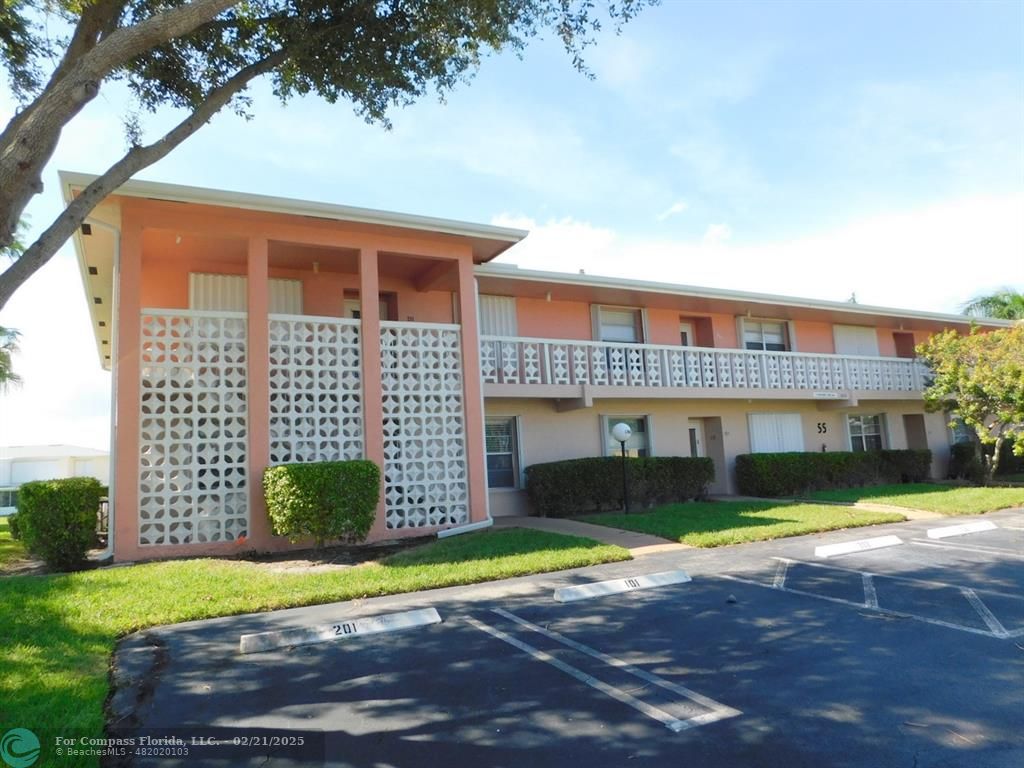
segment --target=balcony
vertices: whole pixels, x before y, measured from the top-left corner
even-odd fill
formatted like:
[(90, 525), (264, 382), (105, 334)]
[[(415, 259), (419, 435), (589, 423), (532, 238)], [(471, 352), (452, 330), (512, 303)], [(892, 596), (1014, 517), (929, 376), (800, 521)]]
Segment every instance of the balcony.
[(928, 370), (923, 363), (912, 359), (704, 348), (643, 344), (485, 336), (481, 338), (481, 364), (485, 393), (494, 396), (578, 397), (586, 391), (595, 396), (773, 397), (848, 400), (856, 398), (919, 397)]

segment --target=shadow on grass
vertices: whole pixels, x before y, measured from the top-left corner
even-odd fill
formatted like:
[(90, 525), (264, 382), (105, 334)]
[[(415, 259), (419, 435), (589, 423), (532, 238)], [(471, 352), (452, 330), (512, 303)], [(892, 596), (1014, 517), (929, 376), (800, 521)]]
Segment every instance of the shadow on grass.
[(822, 505), (781, 502), (748, 502), (712, 501), (668, 505), (640, 514), (600, 514), (577, 518), (582, 521), (649, 534), (699, 547), (709, 547), (792, 536), (903, 520), (902, 515)]

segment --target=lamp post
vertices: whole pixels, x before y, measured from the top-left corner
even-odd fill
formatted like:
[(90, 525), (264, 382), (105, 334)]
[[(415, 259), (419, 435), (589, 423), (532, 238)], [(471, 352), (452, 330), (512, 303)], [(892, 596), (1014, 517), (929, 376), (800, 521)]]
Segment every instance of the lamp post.
[(626, 514), (630, 514), (629, 492), (627, 474), (627, 464), (626, 443), (629, 439), (632, 433), (631, 427), (627, 423), (619, 422), (612, 427), (611, 433), (613, 438), (620, 443), (622, 462), (623, 496), (624, 496), (624, 510)]

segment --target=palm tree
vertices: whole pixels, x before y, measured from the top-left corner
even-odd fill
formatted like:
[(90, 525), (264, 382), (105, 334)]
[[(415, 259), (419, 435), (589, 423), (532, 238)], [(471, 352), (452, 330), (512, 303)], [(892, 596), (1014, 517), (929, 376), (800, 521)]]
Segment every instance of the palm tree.
[(966, 314), (980, 317), (1009, 320), (1024, 320), (1024, 293), (1005, 287), (989, 295), (977, 296), (963, 306), (963, 310)]
[(18, 351), (18, 339), (21, 333), (14, 329), (10, 329), (0, 326), (0, 392), (7, 391), (10, 386), (20, 384), (22, 378), (13, 371), (12, 355)]

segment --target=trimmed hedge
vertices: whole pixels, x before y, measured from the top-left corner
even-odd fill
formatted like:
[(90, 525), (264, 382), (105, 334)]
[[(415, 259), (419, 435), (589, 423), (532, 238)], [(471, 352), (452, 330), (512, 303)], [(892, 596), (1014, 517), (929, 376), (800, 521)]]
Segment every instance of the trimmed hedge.
[(948, 474), (950, 478), (967, 480), (972, 483), (979, 484), (984, 481), (985, 472), (978, 446), (974, 441), (953, 444), (950, 448), (950, 459)]
[(13, 540), (19, 541), (21, 537), (17, 517), (17, 513), (13, 513), (7, 517), (9, 534)]
[(52, 570), (75, 570), (85, 563), (88, 550), (96, 544), (97, 512), (104, 487), (94, 478), (68, 478), (55, 480), (29, 482), (19, 487), (17, 521), (18, 532), (28, 551), (44, 560)]
[(736, 457), (737, 488), (741, 494), (762, 497), (773, 497), (795, 495), (808, 491), (886, 483), (919, 482), (928, 479), (931, 463), (931, 450), (890, 450), (859, 452), (803, 452), (742, 454)]
[(373, 522), (380, 495), (380, 470), (373, 462), (364, 460), (300, 463), (269, 467), (264, 471), (263, 484), (267, 507), (274, 534), (286, 536), (293, 542), (307, 536), (313, 538), (318, 548), (328, 540), (340, 540), (351, 543), (364, 541)]
[[(562, 517), (583, 513), (622, 509), (623, 504), (622, 457), (593, 457), (530, 465), (526, 470), (526, 491), (534, 510), (542, 516)], [(626, 461), (631, 507), (636, 508), (703, 497), (714, 478), (714, 466), (711, 458), (667, 457), (628, 457)]]

